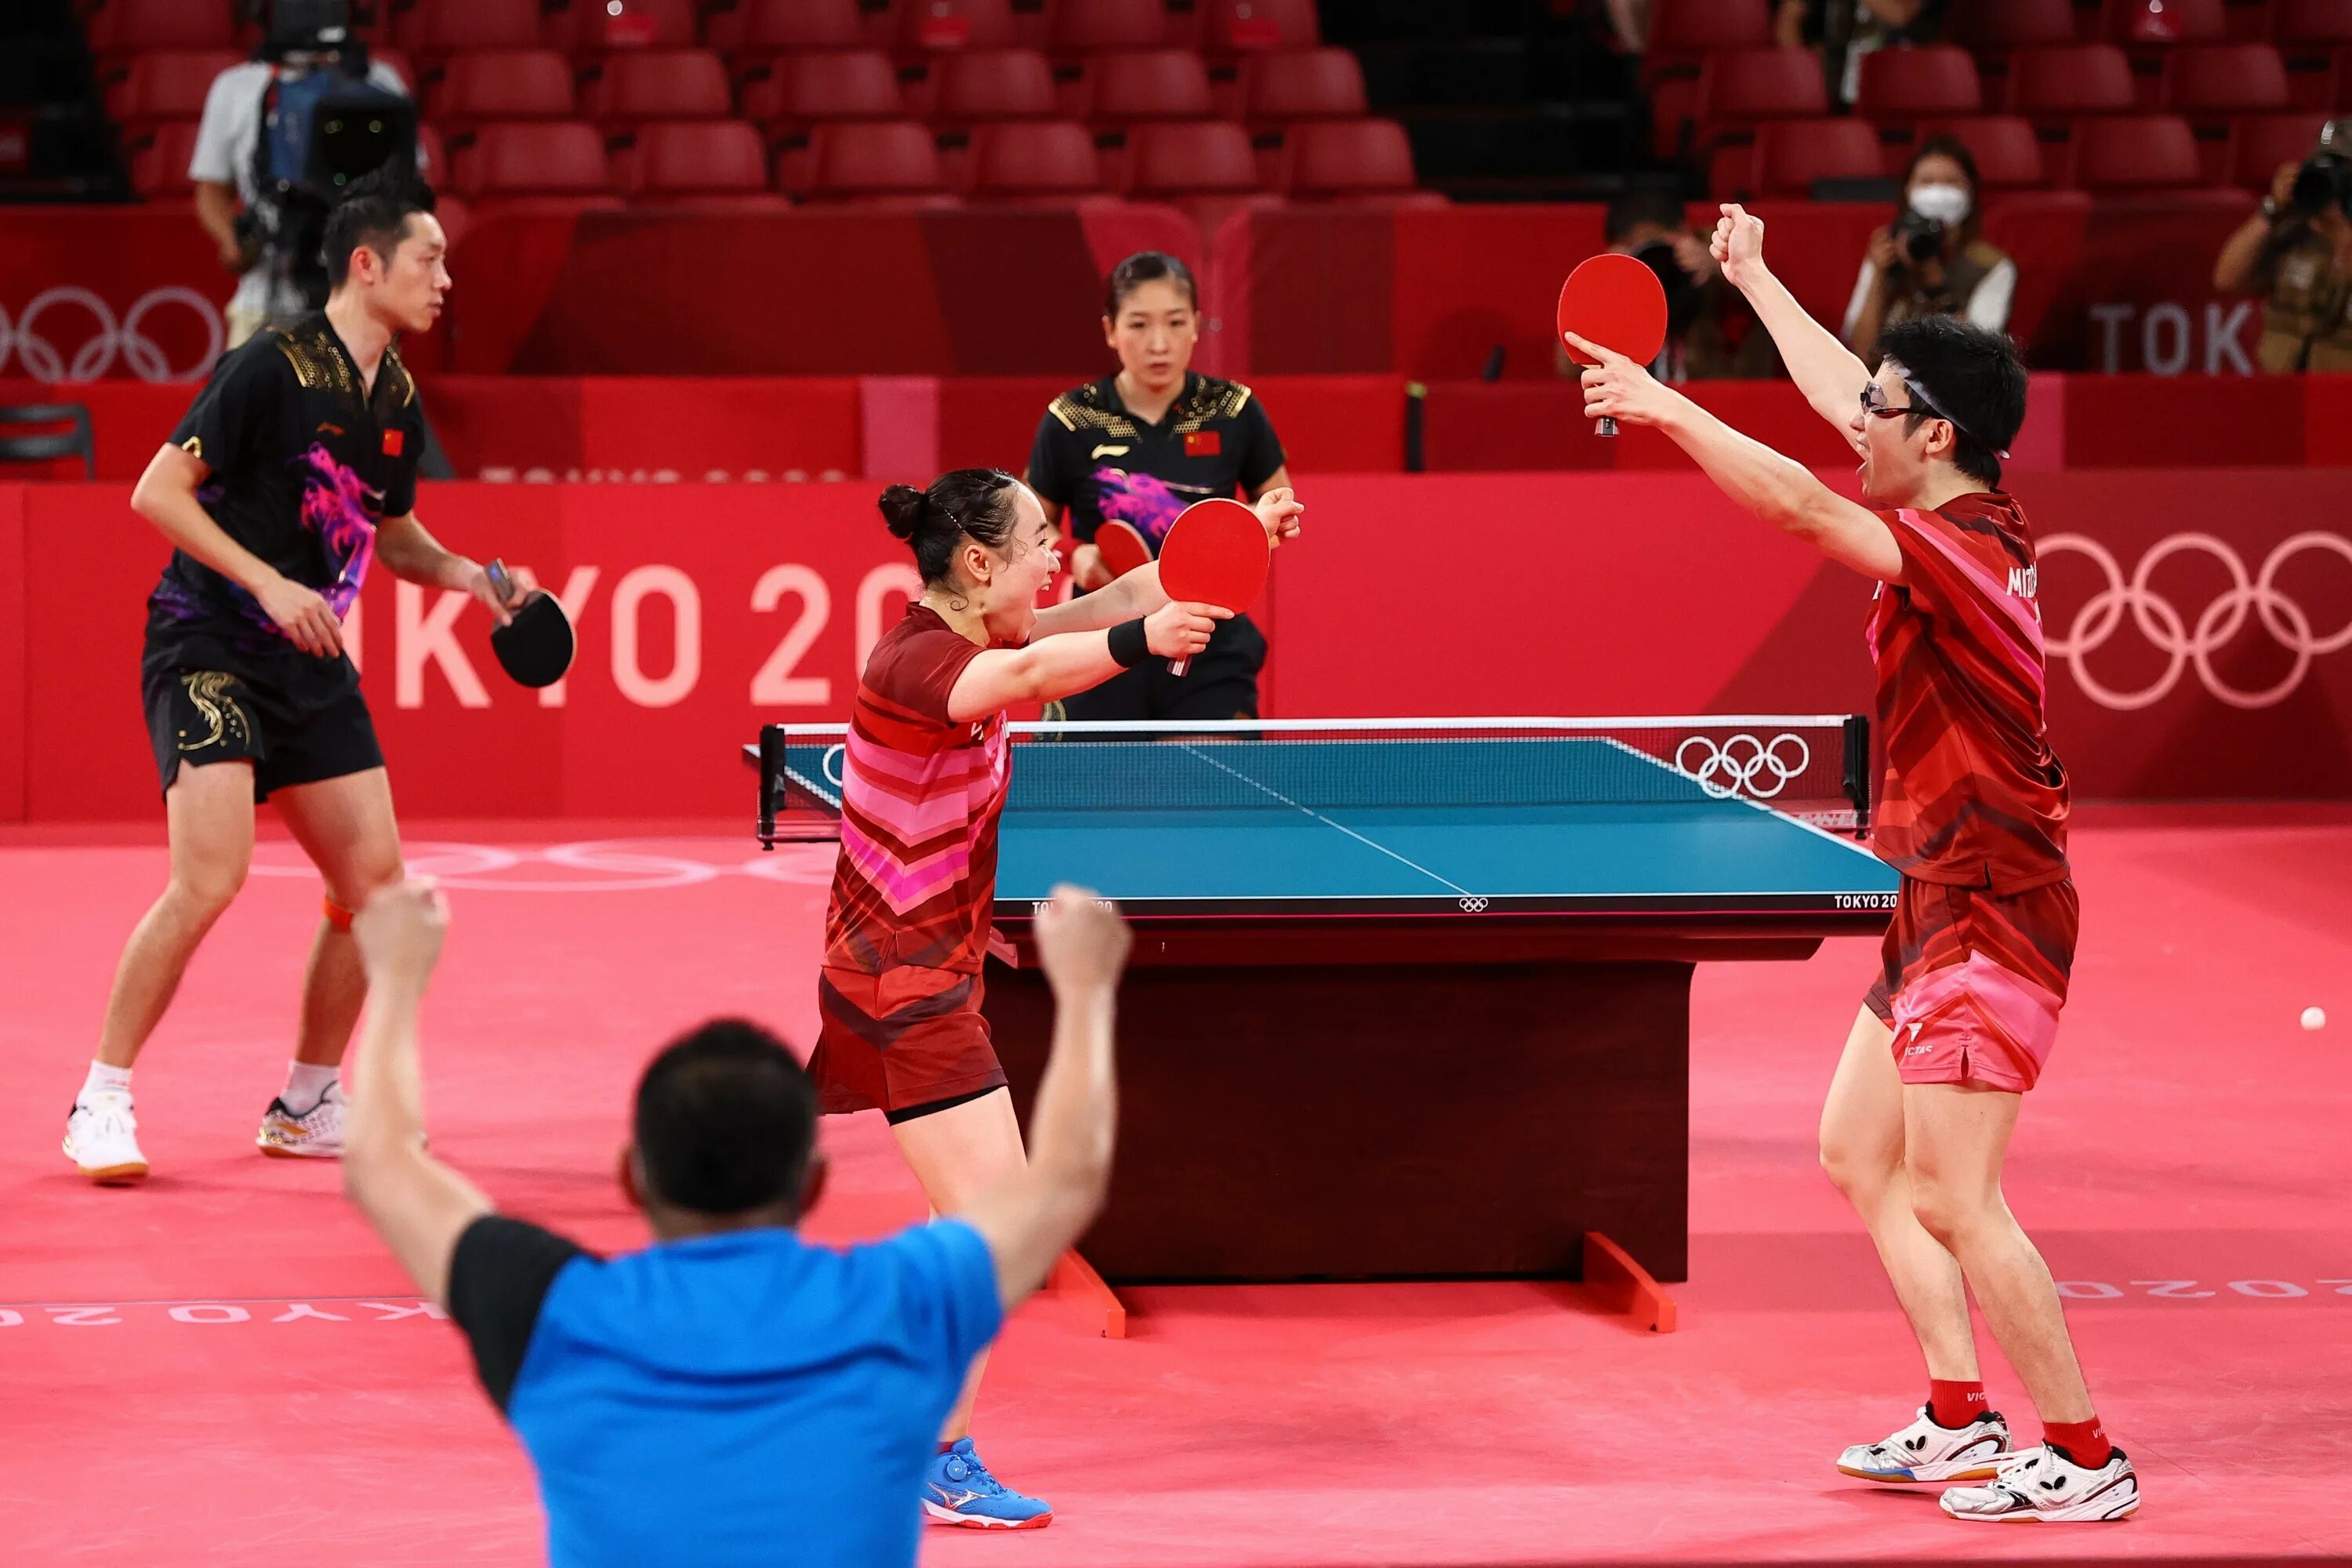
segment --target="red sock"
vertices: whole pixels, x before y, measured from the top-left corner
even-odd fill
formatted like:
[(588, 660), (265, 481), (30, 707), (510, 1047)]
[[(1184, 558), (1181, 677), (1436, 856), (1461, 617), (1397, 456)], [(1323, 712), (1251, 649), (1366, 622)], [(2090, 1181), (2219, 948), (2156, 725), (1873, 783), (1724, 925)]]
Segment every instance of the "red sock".
[(2084, 1421), (2071, 1423), (2043, 1422), (2043, 1439), (2045, 1446), (2062, 1450), (2065, 1457), (2080, 1467), (2094, 1469), (2105, 1467), (2114, 1450), (2095, 1415)]
[(1928, 1405), (1932, 1419), (1939, 1426), (1951, 1429), (1966, 1427), (1985, 1413), (1989, 1407), (1984, 1385), (1981, 1381), (1959, 1381), (1931, 1379)]

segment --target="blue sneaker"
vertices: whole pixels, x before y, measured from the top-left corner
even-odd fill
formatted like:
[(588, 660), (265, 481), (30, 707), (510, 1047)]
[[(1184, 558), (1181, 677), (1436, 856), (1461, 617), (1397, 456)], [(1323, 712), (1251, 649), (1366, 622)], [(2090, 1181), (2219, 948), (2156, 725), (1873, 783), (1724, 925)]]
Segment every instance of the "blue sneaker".
[(1052, 1523), (1053, 1514), (1047, 1502), (1012, 1491), (997, 1480), (977, 1456), (968, 1436), (935, 1457), (926, 1473), (922, 1504), (926, 1518), (934, 1522), (965, 1527), (1007, 1529), (1039, 1529)]

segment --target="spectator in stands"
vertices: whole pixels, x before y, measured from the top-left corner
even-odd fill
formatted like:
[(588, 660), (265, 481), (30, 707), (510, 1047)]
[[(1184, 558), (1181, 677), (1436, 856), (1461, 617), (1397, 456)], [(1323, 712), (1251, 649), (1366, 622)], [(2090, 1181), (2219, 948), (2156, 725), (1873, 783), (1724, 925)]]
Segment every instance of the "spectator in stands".
[(1780, 0), (1775, 17), (1776, 37), (1785, 47), (1818, 48), (1822, 56), (1825, 78), (1838, 101), (1851, 105), (1857, 96), (1861, 57), (1877, 48), (1932, 43), (1939, 35), (1946, 0)]
[(407, 87), (389, 66), (366, 59), (364, 46), (336, 26), (292, 36), (274, 26), (255, 59), (226, 69), (209, 88), (190, 165), (196, 218), (216, 247), (222, 264), (240, 278), (226, 313), (226, 348), (237, 348), (265, 324), (292, 321), (323, 304), (322, 278), (307, 279), (308, 266), (289, 266), (289, 247), (272, 244), (281, 223), (275, 170), (307, 149), (307, 118), (301, 110), (339, 80), (359, 82), (379, 91), (407, 97)]
[[(1668, 299), (1668, 342), (1650, 369), (1660, 380), (1675, 383), (1696, 380), (1769, 377), (1778, 374), (1777, 353), (1741, 296), (1725, 283), (1709, 250), (1707, 239), (1691, 228), (1684, 206), (1670, 192), (1641, 189), (1620, 196), (1608, 206), (1603, 235), (1609, 251), (1642, 258), (1659, 277)], [(1561, 376), (1575, 376), (1580, 373), (1561, 346), (1555, 349), (1556, 363)]]
[(1938, 314), (1958, 315), (1989, 331), (2006, 331), (2016, 279), (2015, 262), (1982, 237), (1977, 165), (1965, 145), (1953, 136), (1935, 136), (1920, 143), (1903, 177), (1903, 206), (1893, 224), (1874, 232), (1845, 314), (1843, 337), (1854, 353), (1869, 360), (1885, 326)]
[(2264, 372), (2352, 371), (2352, 116), (2325, 124), (2313, 153), (2303, 162), (2282, 166), (2260, 208), (2227, 240), (2216, 262), (2214, 285), (2221, 293), (2263, 293), (2266, 297), (2257, 359)]

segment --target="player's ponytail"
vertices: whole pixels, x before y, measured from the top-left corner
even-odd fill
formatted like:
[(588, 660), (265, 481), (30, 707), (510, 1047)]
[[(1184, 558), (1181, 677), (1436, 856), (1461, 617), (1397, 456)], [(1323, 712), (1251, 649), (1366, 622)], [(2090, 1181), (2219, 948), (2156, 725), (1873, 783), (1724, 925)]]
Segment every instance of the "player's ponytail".
[(1013, 536), (1016, 480), (1010, 475), (995, 469), (968, 468), (948, 472), (925, 491), (900, 483), (886, 487), (877, 503), (892, 535), (908, 542), (926, 584), (952, 585), (952, 560), (960, 539), (966, 536), (990, 548), (1002, 549)]

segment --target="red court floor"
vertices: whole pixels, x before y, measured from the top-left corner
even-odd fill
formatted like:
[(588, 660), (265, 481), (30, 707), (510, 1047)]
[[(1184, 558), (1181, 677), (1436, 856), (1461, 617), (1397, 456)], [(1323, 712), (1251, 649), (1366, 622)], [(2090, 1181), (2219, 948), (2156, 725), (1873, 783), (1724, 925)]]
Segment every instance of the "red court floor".
[[(1997, 1531), (1947, 1521), (1928, 1496), (1842, 1480), (1830, 1458), (1904, 1422), (1925, 1385), (1866, 1240), (1813, 1166), (1817, 1101), (1870, 968), (1870, 943), (1836, 942), (1809, 963), (1702, 968), (1695, 994), (1693, 1281), (1677, 1289), (1682, 1331), (1649, 1337), (1550, 1287), (1491, 1284), (1140, 1290), (1132, 1339), (1090, 1338), (1072, 1306), (1046, 1300), (1017, 1318), (994, 1364), (978, 1435), (998, 1471), (1057, 1505), (1052, 1530), (1006, 1538), (930, 1531), (927, 1563), (1124, 1565), (2028, 1561), (2311, 1562), (2352, 1560), (2352, 808), (2085, 813), (2077, 845), (2085, 942), (2065, 1034), (2018, 1137), (2009, 1196), (2054, 1265), (2106, 1424), (2139, 1463), (2146, 1506), (2125, 1525)], [(318, 887), (289, 844), (265, 843), (256, 876), (200, 957), (138, 1077), (142, 1134), (157, 1175), (143, 1190), (92, 1190), (57, 1147), (121, 938), (160, 883), (157, 833), (0, 832), (0, 1564), (78, 1563), (529, 1564), (541, 1559), (530, 1471), (475, 1387), (455, 1331), (426, 1317), (322, 1168), (260, 1160), (250, 1136), (283, 1068)], [(635, 1071), (665, 1033), (709, 1013), (740, 1010), (807, 1037), (825, 851), (759, 856), (729, 827), (609, 838), (508, 824), (413, 827), (412, 860), (450, 883), (457, 921), (427, 1021), (435, 1146), (514, 1210), (615, 1248), (639, 1237), (609, 1177)], [(834, 1239), (877, 1232), (922, 1212), (876, 1117), (828, 1123), (836, 1177), (812, 1229)], [(2035, 1435), (2012, 1378), (1993, 1367), (1994, 1401)], [(2317, 1034), (2296, 1021), (2315, 1003), (2334, 1016)]]

